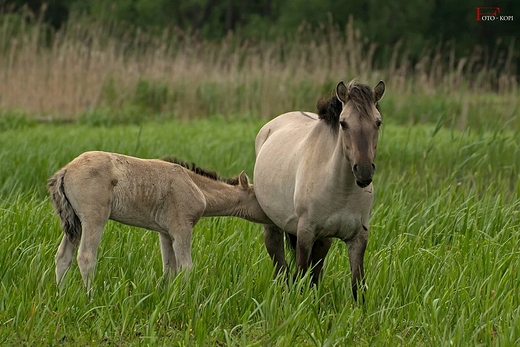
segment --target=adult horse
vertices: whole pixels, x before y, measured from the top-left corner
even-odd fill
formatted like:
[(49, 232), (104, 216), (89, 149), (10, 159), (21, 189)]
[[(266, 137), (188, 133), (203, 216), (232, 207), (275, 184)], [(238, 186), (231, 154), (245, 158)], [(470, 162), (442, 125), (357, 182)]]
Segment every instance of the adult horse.
[(373, 203), (374, 189), (372, 183), (379, 129), (382, 122), (378, 104), (385, 91), (385, 84), (381, 80), (373, 90), (368, 86), (353, 81), (346, 85), (342, 82), (337, 85), (334, 96), (328, 99), (322, 99), (317, 103), (318, 114), (302, 112), (291, 112), (281, 115), (267, 123), (258, 133), (255, 144), (257, 158), (254, 170), (255, 191), (261, 207), (274, 224), (265, 224), (264, 237), (266, 247), (277, 268), (277, 273), (284, 272), (287, 266), (284, 254), (283, 232), (290, 234), (296, 249), (296, 266), (298, 272), (306, 272), (312, 263), (312, 282), (317, 283), (333, 237), (341, 239), (347, 244), (350, 266), (352, 274), (351, 282), (354, 299), (357, 300), (358, 287), (364, 288), (364, 276), (363, 259), (369, 235), (369, 219)]
[(259, 223), (270, 222), (257, 202), (254, 190), (243, 170), (237, 178), (222, 179), (215, 173), (183, 162), (137, 158), (120, 154), (97, 151), (83, 153), (52, 176), (47, 183), (55, 209), (61, 220), (64, 234), (56, 256), (56, 280), (59, 285), (66, 271), (71, 265), (75, 250), (79, 247), (77, 259), (83, 280), (89, 291), (96, 263), (97, 252), (103, 229), (109, 219), (122, 223), (159, 232), (164, 273), (168, 274), (192, 267), (191, 248), (191, 239), (193, 227), (201, 217), (216, 216), (233, 216)]

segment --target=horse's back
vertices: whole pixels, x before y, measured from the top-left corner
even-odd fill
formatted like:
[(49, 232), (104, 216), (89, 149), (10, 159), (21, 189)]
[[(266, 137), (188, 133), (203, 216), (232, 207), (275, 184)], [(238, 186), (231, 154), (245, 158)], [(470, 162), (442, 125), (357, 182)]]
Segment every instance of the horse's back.
[(302, 135), (309, 132), (313, 126), (317, 124), (318, 118), (317, 114), (305, 112), (296, 111), (283, 114), (271, 120), (263, 126), (257, 135), (255, 142), (255, 147), (257, 155), (264, 144), (270, 137), (276, 134), (276, 137), (281, 136), (288, 141), (287, 145), (294, 145), (302, 139)]

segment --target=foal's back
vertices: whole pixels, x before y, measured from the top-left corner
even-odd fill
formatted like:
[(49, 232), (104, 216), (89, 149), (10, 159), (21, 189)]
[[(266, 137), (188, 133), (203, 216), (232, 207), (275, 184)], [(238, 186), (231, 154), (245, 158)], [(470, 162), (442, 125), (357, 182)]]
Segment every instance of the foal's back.
[[(101, 219), (112, 219), (123, 223), (158, 231), (166, 231), (169, 219), (190, 210), (199, 217), (204, 209), (203, 196), (199, 189), (193, 182), (184, 168), (178, 165), (158, 160), (141, 159), (120, 154), (96, 151), (83, 153), (65, 167), (66, 173), (64, 180), (65, 194), (81, 220), (84, 217), (96, 215)], [(168, 214), (163, 213), (168, 210)]]

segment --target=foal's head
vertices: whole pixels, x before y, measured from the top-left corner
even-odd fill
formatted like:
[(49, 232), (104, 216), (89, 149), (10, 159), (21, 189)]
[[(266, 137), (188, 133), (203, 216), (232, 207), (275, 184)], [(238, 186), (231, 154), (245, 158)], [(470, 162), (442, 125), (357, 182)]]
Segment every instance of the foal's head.
[(253, 185), (251, 184), (247, 175), (242, 171), (237, 178), (227, 180), (228, 184), (236, 185), (238, 190), (240, 191), (239, 196), (238, 208), (240, 211), (239, 217), (243, 218), (252, 222), (258, 223), (271, 224), (272, 222), (263, 210), (257, 200)]
[(379, 82), (373, 90), (366, 85), (352, 81), (347, 86), (341, 81), (336, 88), (336, 95), (327, 103), (318, 104), (320, 117), (336, 129), (339, 129), (344, 153), (347, 160), (349, 161), (358, 186), (364, 188), (370, 184), (375, 170), (374, 160), (376, 156), (379, 128), (382, 123), (378, 102), (382, 97), (385, 91), (385, 85), (383, 81)]

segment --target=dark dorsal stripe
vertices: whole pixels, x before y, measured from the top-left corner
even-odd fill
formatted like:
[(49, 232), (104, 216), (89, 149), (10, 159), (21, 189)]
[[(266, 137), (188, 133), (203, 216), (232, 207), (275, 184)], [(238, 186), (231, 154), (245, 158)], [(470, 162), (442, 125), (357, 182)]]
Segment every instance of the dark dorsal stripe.
[(193, 162), (188, 162), (180, 160), (177, 158), (168, 156), (161, 159), (164, 161), (172, 163), (177, 164), (199, 175), (216, 181), (220, 181), (232, 185), (238, 185), (239, 183), (238, 177), (228, 178), (222, 178), (214, 171), (202, 168), (198, 166)]

